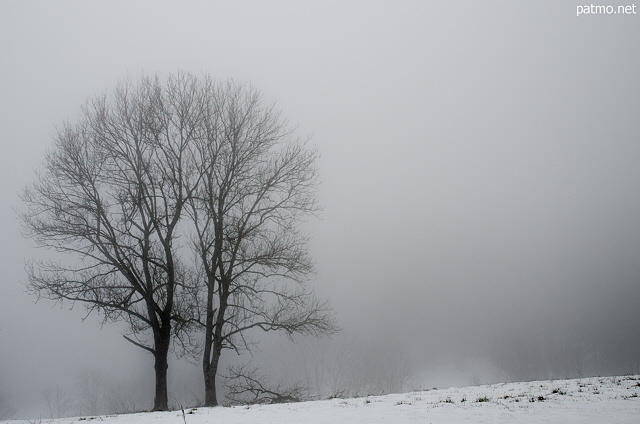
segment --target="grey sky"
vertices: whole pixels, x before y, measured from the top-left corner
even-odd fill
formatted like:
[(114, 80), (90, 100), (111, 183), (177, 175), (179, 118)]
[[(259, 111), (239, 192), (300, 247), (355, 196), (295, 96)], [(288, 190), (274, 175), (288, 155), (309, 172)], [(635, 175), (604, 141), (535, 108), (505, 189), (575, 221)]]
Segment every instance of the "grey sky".
[(280, 107), (301, 135), (311, 135), (320, 152), (322, 219), (309, 224), (317, 267), (316, 290), (331, 299), (344, 328), (377, 338), (392, 334), (426, 360), (434, 356), (487, 354), (499, 341), (528, 339), (523, 334), (562, 341), (566, 333), (591, 338), (589, 346), (602, 346), (605, 363), (613, 346), (626, 353), (601, 367), (623, 372), (639, 356), (640, 311), (640, 83), (640, 15), (597, 15), (576, 17), (576, 2), (279, 1), (259, 2), (97, 1), (33, 2), (0, 2), (0, 45), (1, 209), (0, 386), (37, 394), (33, 386), (97, 361), (108, 369), (136, 357), (126, 372), (152, 363), (121, 338), (115, 325), (99, 331), (96, 318), (80, 324), (81, 308), (71, 313), (24, 295), (24, 259), (42, 254), (23, 238), (13, 209), (22, 207), (16, 194), (33, 178), (57, 126), (76, 117), (84, 100), (113, 87), (122, 76), (182, 69), (252, 82)]

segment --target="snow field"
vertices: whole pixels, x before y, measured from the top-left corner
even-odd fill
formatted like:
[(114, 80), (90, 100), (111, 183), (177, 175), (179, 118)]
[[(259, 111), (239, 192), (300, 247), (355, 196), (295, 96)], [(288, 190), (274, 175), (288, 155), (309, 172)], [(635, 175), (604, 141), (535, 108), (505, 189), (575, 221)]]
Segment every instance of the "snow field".
[(203, 424), (306, 423), (310, 424), (333, 423), (495, 423), (566, 423), (570, 422), (589, 423), (640, 423), (640, 375), (615, 377), (597, 377), (566, 380), (554, 380), (512, 383), (419, 391), (401, 394), (271, 405), (255, 405), (209, 408), (194, 408), (180, 411), (145, 413), (91, 417), (80, 417), (46, 420), (8, 421), (12, 424), (78, 424), (96, 421), (111, 424), (151, 423), (156, 424)]

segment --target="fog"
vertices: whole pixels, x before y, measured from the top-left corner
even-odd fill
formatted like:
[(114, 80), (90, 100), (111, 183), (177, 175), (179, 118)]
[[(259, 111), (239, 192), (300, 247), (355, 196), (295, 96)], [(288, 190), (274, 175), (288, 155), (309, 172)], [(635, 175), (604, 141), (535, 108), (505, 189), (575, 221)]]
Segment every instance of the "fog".
[[(35, 176), (57, 127), (78, 117), (83, 101), (110, 89), (125, 75), (183, 70), (252, 83), (277, 105), (302, 136), (309, 135), (321, 154), (319, 197), (324, 212), (307, 224), (317, 272), (312, 281), (317, 294), (330, 299), (343, 332), (332, 339), (284, 341), (280, 337), (264, 337), (255, 358), (274, 379), (304, 378), (311, 364), (337, 365), (340, 350), (366, 360), (359, 378), (384, 368), (407, 378), (388, 390), (522, 380), (640, 372), (640, 15), (576, 15), (576, 2), (526, 2), (322, 1), (225, 2), (89, 1), (49, 2), (0, 2), (1, 252), (0, 295), (0, 393), (11, 404), (15, 417), (49, 417), (43, 398), (45, 389), (77, 390), (82, 370), (104, 373), (115, 384), (143, 385), (140, 409), (151, 408), (153, 361), (148, 354), (122, 339), (118, 323), (100, 327), (99, 316), (85, 316), (82, 306), (40, 301), (25, 293), (25, 260), (48, 255), (22, 236), (16, 210), (23, 208), (18, 194)], [(170, 365), (170, 390), (175, 404), (198, 401), (202, 384), (198, 366), (175, 358)], [(368, 382), (360, 388), (348, 388), (353, 393), (373, 390)], [(355, 373), (355, 361), (343, 368)]]

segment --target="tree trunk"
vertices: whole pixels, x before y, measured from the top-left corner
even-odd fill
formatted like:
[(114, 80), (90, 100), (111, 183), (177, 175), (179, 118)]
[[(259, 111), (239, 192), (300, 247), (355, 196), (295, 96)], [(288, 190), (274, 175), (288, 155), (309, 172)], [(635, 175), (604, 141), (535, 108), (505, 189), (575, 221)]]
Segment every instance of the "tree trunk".
[(216, 381), (217, 371), (220, 355), (220, 351), (214, 348), (212, 357), (209, 363), (209, 358), (205, 358), (203, 366), (205, 389), (205, 407), (213, 407), (218, 405), (216, 387)]
[[(228, 291), (228, 282), (226, 286), (224, 281), (219, 282), (221, 291), (219, 308), (214, 309), (213, 304), (213, 300), (215, 284), (215, 275), (209, 274), (207, 313), (205, 333), (205, 346), (203, 358), (203, 371), (205, 387), (205, 407), (212, 407), (217, 406), (216, 379), (218, 366), (223, 346), (222, 329), (224, 322), (224, 317), (227, 305)], [(216, 243), (220, 245), (216, 249), (222, 251), (219, 238)], [(220, 269), (221, 274), (224, 275), (223, 269)], [(223, 233), (217, 231), (216, 235)]]
[(170, 332), (163, 329), (156, 339), (155, 354), (155, 362), (154, 366), (156, 382), (155, 386), (154, 411), (164, 411), (168, 410), (168, 391), (167, 387), (168, 383), (167, 375), (168, 365), (168, 354), (170, 343)]

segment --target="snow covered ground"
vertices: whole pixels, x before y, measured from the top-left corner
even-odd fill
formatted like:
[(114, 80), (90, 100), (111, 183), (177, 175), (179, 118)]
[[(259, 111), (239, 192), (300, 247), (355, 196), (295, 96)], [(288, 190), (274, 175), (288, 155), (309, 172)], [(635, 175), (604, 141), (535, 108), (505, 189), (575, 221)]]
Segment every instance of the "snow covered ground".
[(512, 423), (640, 423), (640, 375), (634, 376), (604, 377), (512, 383), (410, 392), (410, 393), (347, 399), (337, 399), (287, 404), (188, 409), (183, 412), (179, 411), (46, 420), (8, 421), (13, 424), (45, 423), (60, 424), (83, 423), (94, 421), (111, 424), (151, 423), (156, 424), (202, 424), (307, 423), (311, 424), (332, 423)]

